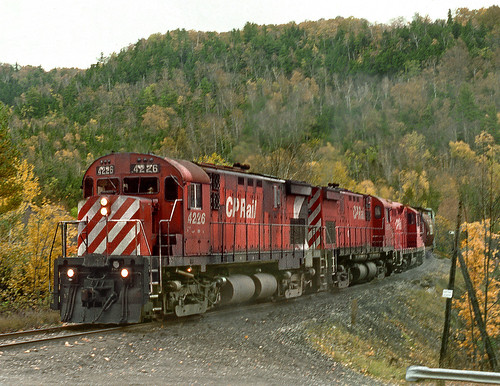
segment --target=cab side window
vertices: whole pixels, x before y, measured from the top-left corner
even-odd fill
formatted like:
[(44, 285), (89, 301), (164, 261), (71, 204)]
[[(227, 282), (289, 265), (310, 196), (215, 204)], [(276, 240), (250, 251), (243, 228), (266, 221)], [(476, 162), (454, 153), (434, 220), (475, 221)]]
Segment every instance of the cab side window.
[(86, 177), (84, 183), (84, 198), (86, 198), (92, 196), (93, 196), (93, 179), (90, 177)]
[(193, 184), (189, 185), (188, 191), (189, 197), (189, 208), (192, 209), (202, 209), (202, 188), (201, 184), (197, 183), (191, 183)]
[(174, 177), (168, 177), (166, 178), (165, 179), (165, 200), (169, 201), (173, 201), (177, 199), (178, 199), (178, 185)]
[(281, 204), (281, 198), (280, 194), (281, 194), (279, 187), (277, 185), (273, 185), (274, 206), (274, 208), (279, 208)]

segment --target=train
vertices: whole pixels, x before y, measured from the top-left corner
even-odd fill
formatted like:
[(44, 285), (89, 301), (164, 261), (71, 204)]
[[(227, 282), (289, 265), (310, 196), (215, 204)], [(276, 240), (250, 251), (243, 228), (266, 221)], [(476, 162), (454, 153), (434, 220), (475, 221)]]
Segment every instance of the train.
[[(185, 316), (203, 313), (212, 308), (231, 304), (298, 297), (304, 294), (346, 287), (403, 271), (422, 263), (426, 251), (433, 247), (434, 214), (431, 209), (410, 207), (387, 199), (343, 189), (336, 184), (318, 187), (302, 181), (288, 180), (250, 172), (247, 165), (220, 166), (139, 153), (111, 153), (95, 160), (84, 174), (82, 182), (83, 199), (78, 203), (78, 220), (59, 223), (62, 236), (61, 254), (53, 263), (53, 310), (59, 310), (62, 322), (110, 324), (138, 323), (167, 315)], [(75, 252), (69, 254), (71, 243)]]

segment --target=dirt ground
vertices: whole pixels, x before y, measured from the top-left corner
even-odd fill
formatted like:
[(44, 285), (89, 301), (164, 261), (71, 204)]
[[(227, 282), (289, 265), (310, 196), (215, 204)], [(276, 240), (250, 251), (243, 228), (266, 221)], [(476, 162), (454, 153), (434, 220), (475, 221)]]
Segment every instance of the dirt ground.
[(364, 317), (365, 312), (376, 313), (377, 307), (386, 310), (388, 306), (386, 299), (401, 287), (419, 280), (431, 271), (448, 270), (448, 262), (430, 257), (418, 268), (383, 280), (358, 286), (334, 293), (322, 293), (284, 302), (233, 309), (220, 313), (209, 314), (180, 321), (149, 324), (123, 331), (104, 335), (93, 335), (70, 341), (60, 341), (8, 349), (0, 354), (0, 384), (60, 384), (69, 382), (80, 384), (206, 384), (324, 385), (329, 384), (354, 385), (368, 385), (387, 384), (354, 371), (315, 350), (307, 340), (306, 331), (310, 324), (334, 318), (350, 323), (352, 298), (359, 299), (358, 323), (373, 323), (373, 318)]

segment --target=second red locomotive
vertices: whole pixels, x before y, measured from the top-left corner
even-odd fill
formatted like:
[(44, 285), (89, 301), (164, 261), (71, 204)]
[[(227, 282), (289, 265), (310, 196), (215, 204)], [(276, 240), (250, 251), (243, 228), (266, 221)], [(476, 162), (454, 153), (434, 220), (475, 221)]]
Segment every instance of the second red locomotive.
[[(114, 153), (98, 159), (90, 166), (83, 178), (83, 198), (78, 207), (78, 256), (67, 256), (64, 241), (62, 256), (55, 261), (53, 309), (60, 309), (62, 321), (86, 323), (136, 323), (155, 315), (172, 314), (179, 316), (202, 313), (217, 305), (276, 297), (293, 298), (309, 291), (319, 291), (334, 287), (344, 287), (406, 269), (422, 260), (425, 250), (424, 223), (421, 211), (376, 197), (354, 193), (335, 186), (317, 187), (305, 183), (249, 173), (243, 167), (222, 167), (135, 153)], [(66, 230), (69, 223), (64, 223), (62, 229)]]

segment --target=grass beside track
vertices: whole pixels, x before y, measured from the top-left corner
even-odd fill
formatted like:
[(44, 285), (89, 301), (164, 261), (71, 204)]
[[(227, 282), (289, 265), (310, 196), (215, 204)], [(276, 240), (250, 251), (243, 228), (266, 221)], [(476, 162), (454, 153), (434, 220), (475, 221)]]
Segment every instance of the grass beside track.
[(0, 333), (4, 333), (21, 330), (26, 330), (49, 326), (61, 325), (59, 312), (55, 311), (42, 309), (43, 310), (32, 310), (20, 311), (9, 313), (4, 313), (0, 314)]
[(440, 341), (444, 318), (444, 302), (441, 297), (442, 289), (446, 287), (447, 277), (436, 273), (429, 273), (424, 277), (413, 281), (403, 288), (398, 288), (399, 292), (392, 297), (381, 300), (379, 305), (368, 306), (360, 304), (354, 324), (351, 317), (333, 316), (331, 320), (319, 322), (311, 322), (306, 330), (307, 339), (313, 348), (337, 361), (360, 372), (382, 380), (397, 383), (404, 382), (407, 367), (413, 365), (424, 365), (438, 368)]

